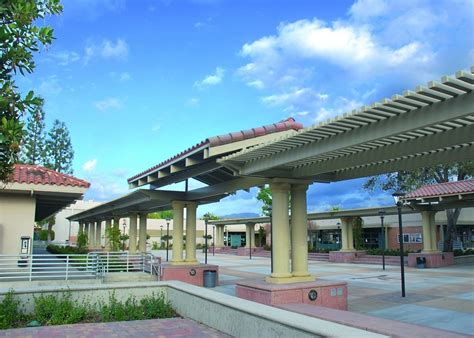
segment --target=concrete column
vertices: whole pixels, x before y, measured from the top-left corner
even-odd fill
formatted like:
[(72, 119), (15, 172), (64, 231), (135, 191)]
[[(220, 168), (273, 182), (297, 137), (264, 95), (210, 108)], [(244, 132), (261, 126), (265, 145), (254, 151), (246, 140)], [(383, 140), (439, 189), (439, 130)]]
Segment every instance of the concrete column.
[(106, 251), (111, 251), (111, 245), (110, 241), (108, 237), (108, 234), (111, 228), (112, 224), (112, 220), (110, 219), (106, 219), (105, 224), (105, 247)]
[(445, 238), (444, 225), (441, 224), (439, 227), (439, 230), (440, 240), (443, 244), (445, 240)]
[(216, 239), (215, 244), (216, 248), (219, 248), (224, 247), (224, 226), (222, 225), (216, 225)]
[[(272, 191), (272, 202), (273, 206), (272, 211), (272, 221), (273, 231), (272, 246), (273, 272), (271, 278), (275, 279), (292, 277), (292, 274), (290, 273), (288, 240), (290, 235), (288, 210), (290, 185), (285, 183), (272, 183), (270, 187)], [(266, 279), (270, 281), (272, 279)]]
[(433, 212), (431, 218), (430, 222), (431, 236), (431, 246), (434, 251), (438, 251), (437, 238), (437, 226), (435, 222), (435, 216), (436, 212)]
[(145, 213), (140, 213), (139, 216), (139, 250), (142, 254), (146, 252), (146, 247), (147, 227), (147, 214)]
[(344, 252), (352, 251), (354, 250), (353, 243), (352, 218), (350, 217), (342, 217), (341, 220), (341, 250), (339, 251), (346, 251)]
[(433, 228), (435, 224), (434, 222), (435, 212), (431, 211), (421, 211), (423, 230), (423, 252), (429, 252), (436, 251), (434, 247), (433, 248), (433, 243), (432, 236), (434, 235), (432, 229)]
[(100, 249), (101, 247), (101, 221), (97, 221), (96, 223), (95, 238), (95, 247)]
[(292, 275), (296, 277), (305, 277), (310, 276), (308, 269), (308, 257), (307, 234), (307, 205), (306, 192), (309, 187), (305, 184), (295, 184), (291, 186), (291, 249), (292, 271)]
[(184, 202), (174, 201), (172, 202), (173, 216), (173, 238), (172, 257), (171, 264), (183, 264), (184, 260), (183, 259), (183, 216)]
[(255, 235), (255, 230), (254, 232), (255, 223), (246, 223), (246, 248), (251, 248), (249, 247), (255, 248), (255, 239), (254, 241)]
[[(115, 217), (113, 220), (113, 224), (114, 232), (116, 232), (120, 231), (120, 219), (119, 217)], [(111, 243), (111, 250), (114, 251), (119, 251), (120, 249), (120, 243), (115, 243), (116, 247), (114, 249), (113, 245), (115, 244)]]
[(197, 203), (193, 202), (187, 202), (186, 205), (186, 257), (185, 262), (193, 264), (197, 264), (198, 262), (196, 258), (196, 215)]
[(94, 228), (94, 222), (88, 222), (88, 248), (92, 249), (94, 246), (94, 237), (95, 233)]
[(354, 218), (348, 217), (347, 226), (347, 240), (348, 250), (351, 251), (355, 251), (354, 245), (353, 230), (353, 223), (352, 225), (353, 219)]
[[(129, 254), (133, 254), (137, 252), (137, 215), (136, 213), (132, 213), (129, 217), (130, 221), (129, 228)], [(145, 238), (146, 240), (146, 236), (145, 234)]]

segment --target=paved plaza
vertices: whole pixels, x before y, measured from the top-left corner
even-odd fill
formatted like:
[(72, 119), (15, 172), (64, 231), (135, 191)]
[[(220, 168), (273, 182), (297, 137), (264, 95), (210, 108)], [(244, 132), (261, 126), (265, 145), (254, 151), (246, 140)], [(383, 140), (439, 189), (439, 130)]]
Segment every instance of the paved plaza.
[(230, 337), (230, 336), (201, 324), (188, 319), (174, 318), (172, 319), (159, 319), (136, 321), (105, 323), (95, 323), (53, 326), (48, 326), (36, 328), (28, 328), (4, 330), (0, 330), (0, 337), (23, 338), (44, 338), (79, 337), (96, 338), (131, 337), (154, 337), (158, 338), (171, 337), (213, 338)]
[[(382, 270), (382, 266), (363, 264), (350, 264), (309, 261), (309, 271), (319, 279), (337, 281), (342, 280), (348, 283), (349, 295), (348, 299), (349, 311), (377, 317), (442, 329), (469, 335), (474, 334), (474, 265), (470, 264), (460, 265), (434, 269), (417, 269), (405, 267), (406, 279), (406, 297), (402, 299), (400, 289), (400, 268), (395, 266), (386, 266), (386, 271)], [(247, 257), (211, 253), (208, 257), (208, 263), (219, 265), (220, 273), (220, 286), (213, 290), (235, 296), (235, 283), (240, 280), (247, 279), (258, 279), (270, 274), (271, 260), (265, 257), (252, 257), (252, 261)], [(204, 263), (204, 254), (198, 253), (198, 259)], [(165, 257), (165, 253), (155, 250), (155, 254)]]

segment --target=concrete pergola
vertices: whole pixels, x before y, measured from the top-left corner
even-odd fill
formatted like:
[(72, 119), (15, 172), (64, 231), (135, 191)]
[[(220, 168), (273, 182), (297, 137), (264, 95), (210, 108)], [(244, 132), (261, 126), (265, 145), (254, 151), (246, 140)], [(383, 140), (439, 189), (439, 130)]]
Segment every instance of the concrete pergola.
[[(264, 177), (268, 179), (273, 193), (273, 224), (272, 253), (274, 268), (267, 281), (276, 283), (298, 281), (303, 277), (311, 278), (307, 268), (306, 231), (306, 190), (309, 182), (332, 182), (403, 170), (411, 170), (419, 168), (474, 159), (474, 74), (474, 66), (470, 72), (460, 71), (453, 76), (444, 76), (440, 82), (432, 81), (426, 86), (419, 86), (414, 91), (408, 90), (403, 93), (351, 112), (324, 123), (300, 130), (296, 135), (286, 136), (278, 140), (223, 157), (218, 161), (233, 171), (236, 176)], [(291, 213), (293, 220), (290, 229), (288, 206), (291, 193)], [(291, 268), (288, 246), (291, 231)]]
[[(274, 226), (272, 252), (274, 263), (273, 273), (266, 280), (271, 283), (289, 283), (315, 280), (308, 272), (306, 236), (307, 212), (306, 192), (309, 184), (316, 182), (332, 182), (404, 170), (474, 159), (474, 66), (469, 72), (459, 71), (453, 76), (444, 76), (440, 82), (435, 81), (365, 107), (323, 123), (303, 129), (291, 119), (271, 126), (268, 130), (264, 127), (208, 139), (185, 151), (129, 179), (128, 184), (133, 188), (149, 184), (152, 189), (193, 178), (205, 183), (207, 187), (186, 192), (186, 199), (178, 198), (170, 200), (174, 215), (173, 238), (181, 243), (183, 228), (183, 208), (190, 204), (188, 218), (193, 219), (194, 208), (190, 196), (197, 192), (224, 196), (241, 189), (270, 184), (273, 196), (272, 222)], [(173, 264), (177, 265), (185, 263), (178, 245), (173, 250)], [(289, 199), (290, 193), (292, 222), (289, 227)], [(70, 218), (76, 220), (83, 220), (89, 217), (85, 216)], [(289, 248), (288, 241), (291, 232), (291, 244)]]

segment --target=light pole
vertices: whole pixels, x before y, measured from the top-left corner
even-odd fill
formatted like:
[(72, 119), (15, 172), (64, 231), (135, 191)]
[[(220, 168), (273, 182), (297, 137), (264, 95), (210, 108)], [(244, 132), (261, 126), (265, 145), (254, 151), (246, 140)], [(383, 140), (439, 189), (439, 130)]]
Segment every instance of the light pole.
[(215, 254), (215, 224), (213, 227), (213, 257)]
[(163, 234), (162, 236), (163, 230), (163, 225), (160, 225), (160, 248), (162, 247), (163, 239), (162, 241)]
[(383, 270), (385, 270), (385, 251), (386, 249), (385, 236), (384, 217), (386, 213), (386, 211), (384, 210), (379, 210), (378, 214), (380, 215), (382, 232), (382, 260)]
[(274, 269), (273, 254), (273, 240), (274, 242), (273, 234), (272, 217), (272, 206), (271, 204), (268, 208), (270, 224), (271, 235), (271, 272), (272, 274)]
[(401, 211), (403, 203), (402, 204), (401, 198), (406, 195), (405, 194), (404, 192), (398, 191), (392, 194), (395, 200), (398, 211), (399, 229), (399, 239), (400, 257), (401, 279), (401, 285), (402, 297), (405, 297), (405, 284), (404, 265), (404, 261), (403, 238), (402, 217), (402, 213)]
[(206, 214), (204, 215), (205, 227), (205, 264), (207, 264), (207, 258), (208, 240), (208, 215)]
[[(249, 258), (251, 261), (252, 257), (252, 236), (253, 232), (251, 230), (250, 232), (249, 241), (250, 241), (249, 245), (250, 249), (249, 254)], [(254, 227), (254, 224), (253, 225)]]
[(166, 219), (167, 227), (166, 244), (166, 260), (168, 263), (169, 255), (168, 257), (169, 249), (169, 229), (170, 219), (168, 218)]
[(124, 253), (125, 249), (125, 232), (126, 222), (124, 218), (123, 224), (122, 239), (122, 250)]

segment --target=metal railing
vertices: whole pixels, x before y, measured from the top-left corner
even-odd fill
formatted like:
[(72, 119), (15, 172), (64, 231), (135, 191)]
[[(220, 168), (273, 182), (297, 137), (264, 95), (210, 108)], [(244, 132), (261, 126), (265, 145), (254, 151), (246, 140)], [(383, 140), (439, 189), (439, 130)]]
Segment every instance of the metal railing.
[(76, 254), (66, 255), (32, 254), (34, 255), (0, 255), (0, 280), (9, 280), (13, 281), (22, 280), (45, 280), (50, 279), (67, 280), (74, 279), (97, 278), (97, 258), (92, 256)]
[(87, 254), (44, 254), (22, 255), (0, 255), (0, 281), (41, 280), (50, 280), (93, 279), (97, 278), (103, 280), (106, 274), (117, 272), (145, 272), (154, 275), (159, 279), (161, 272), (161, 259), (149, 253), (145, 254), (130, 254), (122, 252), (92, 252)]

